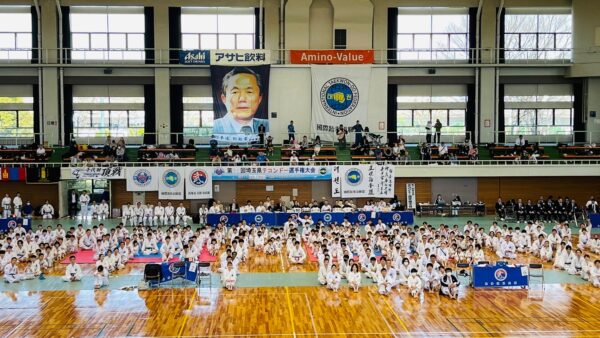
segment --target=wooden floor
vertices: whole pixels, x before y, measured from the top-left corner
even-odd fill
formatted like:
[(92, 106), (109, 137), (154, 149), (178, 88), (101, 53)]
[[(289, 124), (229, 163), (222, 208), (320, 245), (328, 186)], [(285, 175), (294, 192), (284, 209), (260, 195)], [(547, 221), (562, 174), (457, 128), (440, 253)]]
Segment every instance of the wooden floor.
[(586, 284), (570, 286), (550, 285), (543, 300), (528, 299), (526, 291), (476, 291), (464, 289), (458, 302), (433, 294), (425, 294), (422, 299), (410, 298), (404, 290), (387, 297), (378, 295), (373, 287), (365, 287), (355, 294), (344, 288), (337, 295), (318, 287), (278, 288), (241, 288), (234, 291), (185, 289), (160, 289), (144, 291), (63, 291), (6, 293), (0, 294), (0, 335), (4, 337), (49, 337), (178, 336), (249, 337), (351, 337), (434, 336), (571, 336), (600, 337), (600, 292)]

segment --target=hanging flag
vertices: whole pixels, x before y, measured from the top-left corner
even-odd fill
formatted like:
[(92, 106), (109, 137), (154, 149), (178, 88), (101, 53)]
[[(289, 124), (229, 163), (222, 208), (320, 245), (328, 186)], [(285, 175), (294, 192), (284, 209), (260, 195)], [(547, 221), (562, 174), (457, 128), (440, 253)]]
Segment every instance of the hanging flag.
[(207, 199), (212, 198), (212, 168), (196, 167), (186, 167), (185, 170), (186, 184), (185, 182), (186, 199)]
[(126, 169), (127, 187), (127, 191), (141, 192), (142, 191), (158, 191), (158, 180), (159, 182), (158, 168), (152, 167), (128, 167)]
[(159, 199), (178, 200), (183, 200), (185, 196), (184, 195), (184, 167), (173, 167), (169, 168), (159, 168), (159, 181), (158, 183)]

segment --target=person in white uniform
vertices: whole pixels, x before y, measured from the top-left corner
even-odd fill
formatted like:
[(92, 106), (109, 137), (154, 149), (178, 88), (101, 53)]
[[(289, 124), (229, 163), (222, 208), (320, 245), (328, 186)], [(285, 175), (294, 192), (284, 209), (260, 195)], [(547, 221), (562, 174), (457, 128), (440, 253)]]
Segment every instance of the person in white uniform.
[(105, 270), (103, 265), (99, 265), (97, 268), (96, 272), (94, 274), (94, 287), (95, 289), (99, 289), (105, 286), (109, 286), (109, 277), (108, 279), (109, 274), (106, 268)]
[(105, 200), (102, 200), (102, 201), (99, 206), (98, 218), (101, 220), (107, 219), (109, 217), (110, 213), (110, 208), (108, 204)]
[(11, 210), (12, 200), (9, 195), (10, 194), (5, 194), (5, 196), (2, 200), (1, 205), (2, 203), (3, 213), (3, 218), (9, 218), (11, 215)]
[(600, 260), (594, 260), (594, 265), (590, 270), (589, 275), (590, 273), (590, 280), (591, 284), (595, 287), (600, 288)]
[(330, 272), (327, 276), (327, 288), (335, 292), (339, 290), (341, 282), (341, 276), (338, 270), (338, 269), (337, 265), (333, 264)]
[(175, 223), (177, 224), (181, 224), (183, 221), (184, 226), (188, 225), (187, 224), (187, 220), (188, 216), (186, 214), (186, 209), (183, 204), (184, 203), (180, 203), (176, 210), (176, 219)]
[(350, 271), (348, 274), (347, 279), (349, 287), (355, 292), (358, 292), (358, 290), (361, 284), (361, 275), (359, 266), (357, 263), (353, 263)]
[(165, 218), (165, 208), (163, 207), (161, 202), (159, 201), (155, 207), (154, 208), (154, 214), (153, 221), (154, 225), (158, 226), (161, 225), (166, 225)]
[(407, 285), (409, 289), (409, 293), (414, 297), (417, 297), (421, 295), (423, 291), (423, 286), (421, 278), (418, 276), (416, 268), (412, 268), (414, 269), (411, 269), (411, 273), (407, 280)]
[(174, 223), (175, 219), (174, 217), (175, 215), (175, 208), (173, 207), (171, 202), (168, 202), (167, 206), (165, 208), (165, 219), (167, 223), (164, 225), (169, 225)]
[(83, 191), (79, 198), (80, 209), (80, 213), (81, 217), (83, 220), (87, 219), (89, 212), (88, 208), (90, 201), (90, 197), (86, 191)]
[(235, 288), (235, 286), (237, 279), (237, 273), (235, 269), (233, 268), (233, 264), (230, 260), (228, 263), (227, 261), (227, 266), (222, 273), (221, 278), (222, 283), (223, 287), (231, 291)]
[(67, 266), (65, 271), (65, 275), (62, 277), (63, 281), (67, 282), (71, 282), (80, 281), (83, 275), (82, 272), (81, 268), (75, 261), (75, 256), (70, 256), (70, 259), (69, 257), (70, 262)]
[(148, 204), (144, 209), (143, 220), (143, 224), (146, 226), (152, 226), (153, 224), (154, 215), (153, 214), (154, 210), (154, 206), (152, 204)]
[(45, 203), (42, 207), (41, 210), (42, 218), (45, 219), (52, 219), (53, 217), (54, 212), (55, 212), (53, 207), (49, 202), (47, 199)]
[(17, 283), (21, 281), (22, 277), (19, 273), (19, 272), (17, 264), (17, 259), (16, 257), (12, 257), (9, 263), (4, 266), (4, 278), (7, 283)]
[(297, 241), (294, 243), (294, 247), (290, 248), (288, 256), (291, 263), (294, 264), (304, 264), (304, 262), (306, 258), (306, 254), (303, 248), (300, 245), (300, 243), (301, 242)]
[(13, 199), (14, 210), (14, 214), (16, 218), (21, 218), (21, 213), (23, 205), (23, 201), (22, 200), (19, 192), (18, 191), (16, 195)]

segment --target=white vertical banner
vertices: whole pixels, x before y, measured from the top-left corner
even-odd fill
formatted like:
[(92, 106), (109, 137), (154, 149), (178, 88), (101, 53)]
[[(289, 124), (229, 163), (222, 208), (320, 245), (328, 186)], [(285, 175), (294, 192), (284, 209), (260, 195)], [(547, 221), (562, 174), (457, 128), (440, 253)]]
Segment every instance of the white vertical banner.
[[(341, 197), (346, 198), (358, 198), (369, 197), (390, 198), (394, 196), (394, 170), (393, 166), (387, 165), (374, 165), (340, 166), (339, 172), (341, 191)], [(332, 188), (334, 183), (332, 179)]]
[(212, 193), (212, 168), (198, 167), (185, 167), (185, 185), (186, 199), (207, 199), (212, 198), (213, 194)]
[(161, 199), (180, 200), (184, 200), (184, 181), (185, 167), (168, 167), (166, 168), (159, 168), (159, 179), (158, 188), (159, 194), (158, 198)]
[(332, 191), (332, 197), (341, 197), (341, 192), (342, 188), (341, 184), (340, 167), (339, 165), (336, 165), (332, 167), (332, 181), (331, 185)]
[(312, 133), (319, 134), (322, 140), (335, 141), (335, 130), (340, 124), (348, 128), (353, 126), (358, 119), (364, 127), (368, 124), (367, 116), (369, 100), (369, 92), (372, 69), (371, 65), (359, 66), (350, 66), (346, 65), (340, 66), (326, 66), (312, 65), (311, 69), (312, 87)]
[(158, 183), (159, 179), (158, 174), (158, 167), (126, 167), (126, 187), (127, 191), (137, 192), (146, 191), (158, 191)]
[(416, 207), (416, 187), (415, 183), (406, 183), (406, 206), (407, 210), (414, 210)]

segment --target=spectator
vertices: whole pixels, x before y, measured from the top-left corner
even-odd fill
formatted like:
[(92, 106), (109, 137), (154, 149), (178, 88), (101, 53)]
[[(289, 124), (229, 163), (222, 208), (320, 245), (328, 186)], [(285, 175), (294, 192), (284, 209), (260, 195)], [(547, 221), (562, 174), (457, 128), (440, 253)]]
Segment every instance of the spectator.
[(122, 161), (126, 161), (126, 156), (125, 147), (119, 144), (117, 147), (116, 152), (115, 151), (117, 161), (122, 162)]
[(266, 140), (266, 146), (267, 154), (271, 156), (273, 155), (274, 150), (273, 139), (271, 135), (269, 135)]
[(436, 122), (434, 126), (435, 130), (434, 144), (435, 143), (441, 143), (441, 130), (443, 126), (439, 119), (436, 119)]
[(295, 152), (292, 152), (290, 158), (290, 165), (298, 165), (299, 163), (299, 159)]
[(313, 145), (314, 151), (314, 155), (317, 156), (318, 156), (321, 149), (321, 141), (320, 136), (317, 135), (314, 141)]
[(264, 146), (265, 142), (265, 138), (266, 128), (262, 123), (258, 126), (259, 144), (262, 146)]
[(210, 140), (209, 143), (210, 147), (209, 156), (212, 157), (217, 156), (219, 155), (218, 146), (218, 140), (212, 135)]
[(186, 144), (185, 149), (196, 149), (194, 140), (193, 139), (189, 139), (188, 144)]
[(39, 144), (36, 150), (36, 160), (40, 161), (44, 161), (46, 158), (46, 151), (43, 145)]
[(336, 128), (336, 132), (338, 143), (338, 144), (340, 147), (340, 149), (345, 149), (346, 145), (346, 139), (347, 131), (341, 123), (340, 126)]
[(288, 126), (287, 128), (288, 132), (288, 143), (290, 143), (295, 140), (295, 130), (294, 121), (292, 120)]
[(425, 126), (426, 132), (426, 143), (431, 143), (432, 128), (432, 124), (431, 121), (428, 121), (426, 127)]
[(362, 125), (360, 124), (359, 120), (357, 120), (355, 125), (352, 127), (352, 131), (355, 132), (355, 144), (361, 144), (363, 139), (363, 135), (362, 134), (363, 130), (364, 130)]
[(443, 160), (447, 160), (449, 155), (449, 153), (447, 145), (443, 143), (441, 143), (438, 147), (438, 149), (439, 159)]
[(266, 156), (264, 152), (259, 152), (257, 157), (256, 158), (256, 162), (260, 164), (258, 165), (265, 165), (269, 160), (267, 156)]

